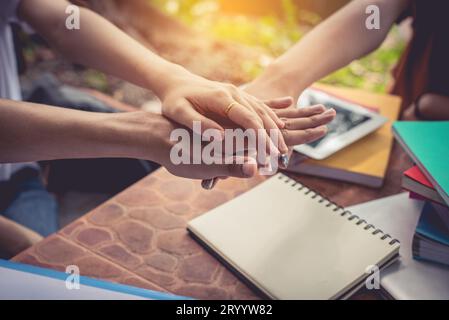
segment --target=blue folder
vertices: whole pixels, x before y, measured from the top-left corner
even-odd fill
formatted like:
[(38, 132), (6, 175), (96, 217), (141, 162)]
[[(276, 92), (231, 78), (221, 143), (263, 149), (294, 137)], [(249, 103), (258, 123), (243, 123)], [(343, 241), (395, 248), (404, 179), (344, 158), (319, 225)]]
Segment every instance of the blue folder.
[(0, 299), (97, 299), (101, 300), (122, 299), (175, 300), (184, 300), (189, 298), (140, 288), (91, 278), (83, 276), (79, 276), (79, 289), (67, 289), (66, 282), (70, 274), (58, 271), (0, 259)]

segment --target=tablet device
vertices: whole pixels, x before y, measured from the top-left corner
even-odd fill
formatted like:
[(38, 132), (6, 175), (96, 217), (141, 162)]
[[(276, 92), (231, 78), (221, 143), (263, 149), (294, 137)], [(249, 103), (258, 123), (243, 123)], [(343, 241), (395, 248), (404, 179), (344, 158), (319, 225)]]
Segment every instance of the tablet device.
[(309, 143), (295, 146), (294, 150), (314, 159), (321, 160), (326, 158), (379, 128), (387, 122), (386, 118), (373, 111), (373, 108), (368, 108), (314, 88), (309, 88), (303, 92), (298, 101), (297, 107), (299, 108), (312, 105), (321, 104), (328, 108), (334, 108), (336, 111), (336, 117), (328, 126), (328, 134), (322, 138)]

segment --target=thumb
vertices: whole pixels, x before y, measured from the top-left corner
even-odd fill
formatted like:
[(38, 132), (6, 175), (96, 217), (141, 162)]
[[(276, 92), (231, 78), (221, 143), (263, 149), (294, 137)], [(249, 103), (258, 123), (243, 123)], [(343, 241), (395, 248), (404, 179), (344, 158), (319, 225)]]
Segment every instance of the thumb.
[(285, 96), (287, 97), (283, 97), (267, 100), (263, 102), (271, 108), (278, 109), (283, 109), (289, 107), (293, 104), (293, 98), (289, 96)]
[(215, 177), (227, 177), (248, 178), (253, 177), (257, 172), (257, 164), (255, 159), (248, 157), (238, 157), (234, 156), (227, 159), (224, 164), (216, 164), (207, 166), (206, 171), (210, 171), (206, 174)]
[(226, 165), (227, 167), (227, 172), (229, 172), (229, 176), (243, 178), (248, 178), (252, 177), (256, 174), (257, 170), (257, 164), (248, 162), (241, 164), (232, 164)]

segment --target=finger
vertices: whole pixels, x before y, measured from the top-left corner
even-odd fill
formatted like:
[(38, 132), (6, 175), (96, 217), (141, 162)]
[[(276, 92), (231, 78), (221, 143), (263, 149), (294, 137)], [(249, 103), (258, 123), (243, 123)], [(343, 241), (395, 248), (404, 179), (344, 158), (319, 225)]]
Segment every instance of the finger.
[(289, 107), (293, 104), (293, 98), (289, 96), (285, 97), (283, 97), (274, 99), (266, 100), (264, 102), (268, 107), (276, 109), (283, 109)]
[(322, 113), (326, 111), (326, 107), (322, 105), (315, 105), (315, 106), (296, 108), (297, 107), (292, 107), (284, 109), (274, 110), (274, 111), (279, 117), (284, 118), (295, 118), (308, 117), (313, 115)]
[(277, 127), (281, 128), (285, 127), (283, 122), (270, 107), (263, 102), (250, 95), (246, 93), (245, 94), (244, 98), (250, 103), (256, 112), (259, 111), (258, 113), (260, 116), (265, 114), (269, 116), (277, 126)]
[[(263, 115), (262, 118), (264, 122), (264, 125), (266, 129), (269, 134), (270, 140), (271, 140), (277, 144), (279, 151), (284, 155), (287, 151), (288, 153), (288, 148), (284, 140), (282, 133), (279, 128), (274, 121), (267, 115)], [(275, 132), (278, 132), (276, 141), (273, 141), (274, 137), (271, 135)]]
[[(197, 111), (193, 107), (187, 100), (181, 99), (176, 104), (175, 108), (163, 108), (163, 110), (169, 110), (169, 112), (163, 114), (188, 128), (189, 128), (198, 134), (202, 135), (206, 130), (211, 129), (218, 130), (220, 136), (222, 141), (224, 138), (224, 128), (216, 122), (208, 118), (201, 114)], [(201, 124), (202, 125), (194, 125), (194, 121)]]
[(306, 143), (309, 143), (318, 139), (324, 136), (327, 132), (327, 126), (320, 126), (320, 127), (304, 130), (300, 130), (292, 131), (283, 129), (284, 138), (286, 142), (289, 146), (293, 146)]
[[(288, 148), (286, 143), (283, 137), (282, 132), (278, 129), (282, 129), (285, 128), (285, 122), (282, 118), (280, 123), (268, 122), (265, 126), (268, 129), (274, 130), (278, 131), (278, 140), (277, 142), (279, 147), (279, 151), (283, 154), (287, 153), (288, 152)], [(275, 115), (274, 111), (270, 109), (267, 105), (263, 104), (263, 107), (265, 107), (267, 112), (270, 117), (271, 120), (273, 120), (273, 115)], [(271, 125), (274, 123), (275, 127), (270, 126), (269, 129), (267, 126)], [(276, 115), (276, 119), (280, 119), (277, 117)], [(271, 133), (270, 131), (270, 135), (271, 137)]]
[(204, 168), (205, 170), (204, 175), (208, 177), (229, 177), (248, 178), (254, 176), (257, 172), (257, 164), (254, 159), (247, 157), (236, 156), (238, 157), (229, 157), (225, 163), (226, 164), (219, 164), (209, 165)]
[(255, 112), (250, 106), (245, 106), (246, 102), (243, 101), (241, 102), (234, 99), (230, 99), (228, 105), (234, 102), (234, 106), (228, 111), (226, 115), (231, 121), (245, 129), (264, 129), (263, 123), (259, 116)]
[(329, 123), (335, 118), (336, 114), (335, 109), (329, 109), (323, 113), (317, 115), (309, 116), (311, 117), (298, 118), (284, 119), (285, 124), (286, 124), (284, 129), (289, 130), (303, 130), (318, 127)]
[[(246, 119), (240, 118), (239, 120), (241, 123), (234, 121), (245, 129), (251, 129), (255, 130), (255, 137), (262, 140), (263, 145), (265, 145), (268, 152), (279, 153), (278, 149), (274, 145), (267, 132), (263, 121), (261, 117), (257, 110), (257, 106), (254, 105), (249, 101), (242, 96), (236, 95), (233, 100), (236, 101), (236, 106), (229, 111), (228, 115), (232, 119), (238, 115), (238, 113), (245, 114), (247, 118)], [(259, 134), (260, 130), (262, 130), (263, 134), (261, 137)]]
[[(234, 98), (240, 101), (244, 101), (248, 105), (250, 105), (252, 109), (259, 117), (262, 121), (265, 129), (264, 132), (265, 134), (261, 137), (257, 135), (258, 138), (264, 140), (267, 152), (274, 155), (278, 154), (281, 146), (284, 151), (288, 149), (287, 147), (282, 137), (281, 139), (282, 134), (276, 124), (266, 111), (266, 108), (268, 111), (269, 108), (249, 95), (243, 96), (238, 96)], [(273, 138), (269, 135), (271, 134), (270, 130), (274, 130), (278, 132), (276, 139)]]
[[(266, 105), (263, 102), (256, 99), (250, 95), (246, 95), (245, 98), (262, 120), (265, 128), (271, 141), (276, 144), (277, 148), (280, 152), (284, 153), (288, 151), (287, 145), (285, 143), (282, 133), (279, 129), (285, 127), (284, 122)], [(277, 133), (277, 138), (272, 137), (272, 130)], [(270, 151), (272, 150), (272, 146), (268, 146)]]

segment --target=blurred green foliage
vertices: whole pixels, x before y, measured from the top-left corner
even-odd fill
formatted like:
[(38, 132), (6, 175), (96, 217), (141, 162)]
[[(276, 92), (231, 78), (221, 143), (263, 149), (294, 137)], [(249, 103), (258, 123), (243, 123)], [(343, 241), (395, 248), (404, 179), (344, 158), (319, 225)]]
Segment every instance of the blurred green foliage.
[[(197, 30), (205, 32), (218, 39), (238, 42), (249, 46), (258, 47), (270, 56), (277, 56), (281, 54), (297, 42), (315, 25), (322, 21), (318, 14), (299, 9), (292, 0), (282, 0), (282, 7), (283, 11), (282, 18), (278, 15), (254, 16), (234, 14), (233, 15), (220, 13), (219, 0), (149, 0), (165, 12), (178, 18), (186, 24)], [(394, 28), (383, 45), (377, 50), (361, 60), (355, 61), (346, 67), (326, 77), (322, 82), (332, 84), (359, 88), (379, 92), (384, 92), (391, 81), (391, 71), (406, 45), (399, 35), (398, 30)], [(255, 77), (263, 68), (263, 62), (257, 61), (251, 64), (246, 64), (242, 67), (251, 77)]]
[(109, 88), (109, 83), (106, 75), (103, 73), (99, 71), (92, 69), (86, 69), (83, 73), (82, 75), (84, 83), (89, 87), (98, 90), (98, 91), (107, 92)]

